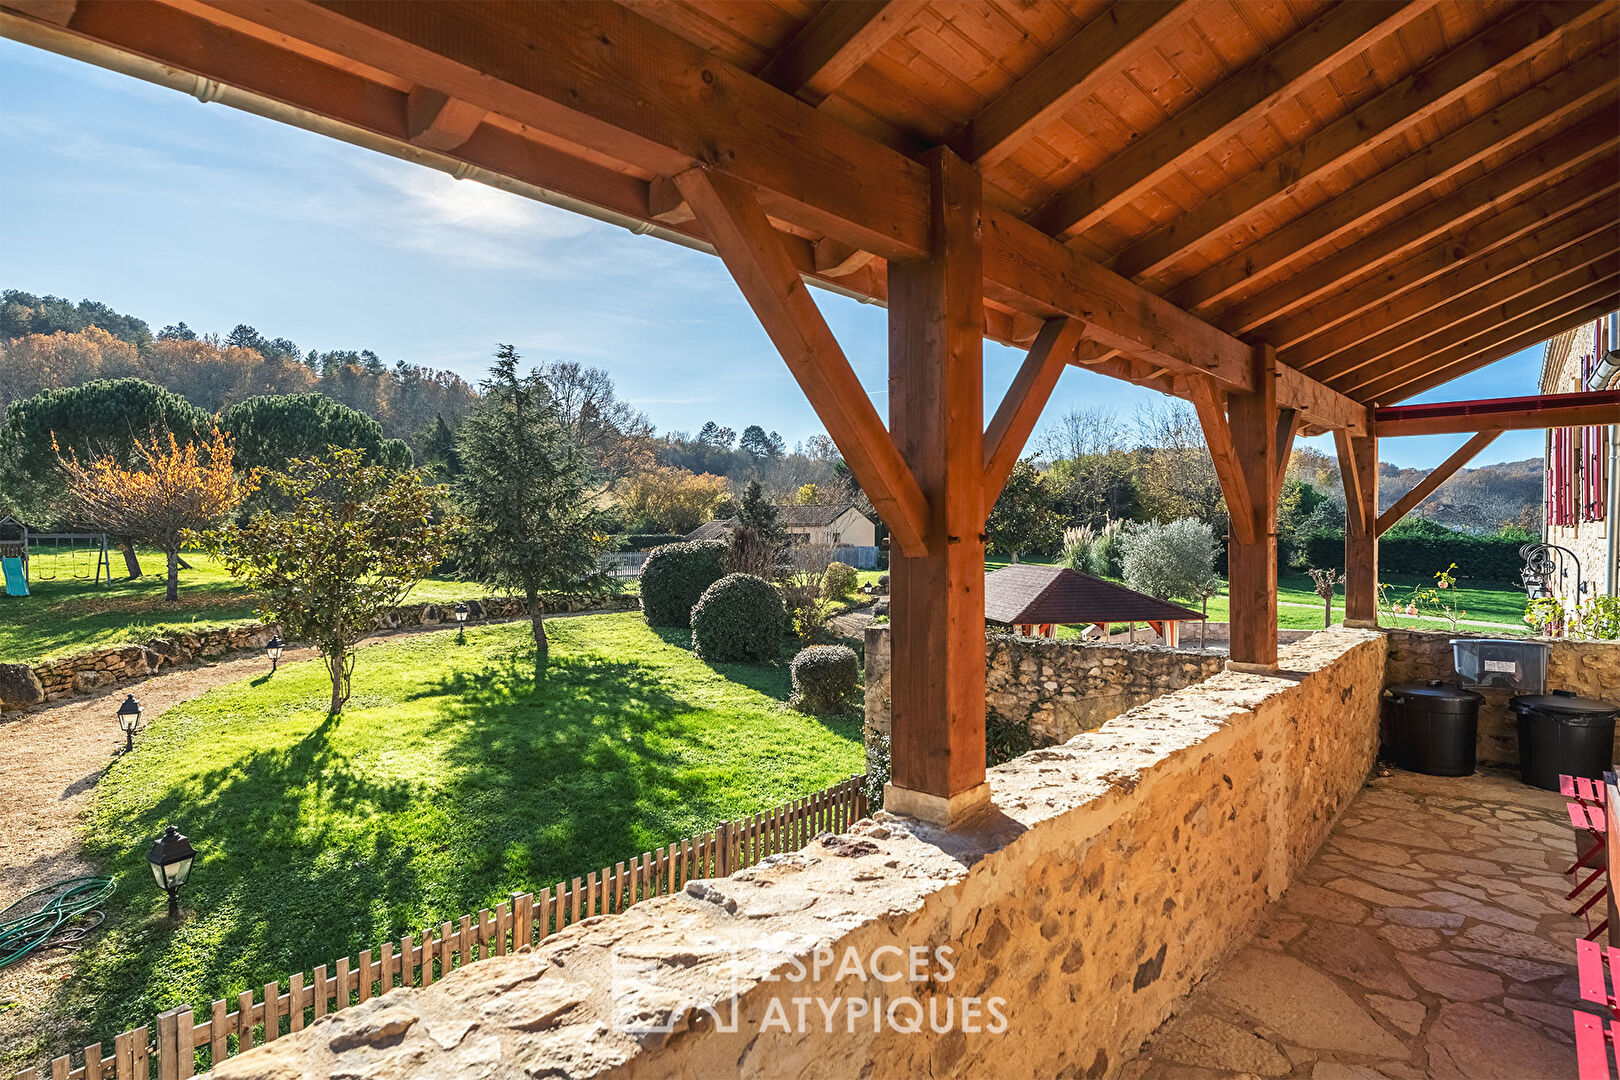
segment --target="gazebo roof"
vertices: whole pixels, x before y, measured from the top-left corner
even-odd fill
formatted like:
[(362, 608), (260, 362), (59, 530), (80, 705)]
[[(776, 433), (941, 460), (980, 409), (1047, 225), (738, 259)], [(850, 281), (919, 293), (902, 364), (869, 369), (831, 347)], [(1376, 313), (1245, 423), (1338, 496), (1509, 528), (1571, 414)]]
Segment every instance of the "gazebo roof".
[(1117, 584), (1067, 568), (1042, 565), (1020, 564), (1008, 566), (987, 575), (985, 585), (985, 608), (987, 620), (1009, 624), (1141, 622), (1203, 620), (1204, 615)]

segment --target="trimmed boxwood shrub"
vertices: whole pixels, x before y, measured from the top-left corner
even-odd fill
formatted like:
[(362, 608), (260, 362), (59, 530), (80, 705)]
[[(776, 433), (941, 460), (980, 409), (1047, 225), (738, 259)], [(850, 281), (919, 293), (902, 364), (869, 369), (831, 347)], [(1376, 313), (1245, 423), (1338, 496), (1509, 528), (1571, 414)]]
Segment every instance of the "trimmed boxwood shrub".
[(692, 609), (706, 589), (722, 577), (727, 546), (723, 540), (674, 543), (655, 548), (644, 562), (639, 575), (640, 589), (646, 621), (653, 626), (690, 628)]
[(828, 598), (843, 599), (853, 594), (859, 583), (857, 571), (852, 567), (841, 562), (833, 561), (826, 567), (823, 579), (823, 591)]
[(790, 665), (792, 692), (790, 703), (795, 709), (816, 714), (840, 713), (852, 705), (860, 693), (858, 660), (854, 651), (845, 645), (819, 645), (805, 648), (794, 657)]
[(763, 578), (734, 572), (721, 578), (707, 588), (691, 611), (692, 640), (694, 651), (706, 662), (757, 662), (775, 660), (780, 651), (786, 612), (777, 589)]

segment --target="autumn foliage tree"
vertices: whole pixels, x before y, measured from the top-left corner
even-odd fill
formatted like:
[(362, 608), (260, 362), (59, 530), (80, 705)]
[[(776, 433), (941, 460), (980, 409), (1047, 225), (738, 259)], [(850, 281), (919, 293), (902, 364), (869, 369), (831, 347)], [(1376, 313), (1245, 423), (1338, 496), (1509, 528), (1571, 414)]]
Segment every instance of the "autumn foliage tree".
[(293, 510), (284, 514), (262, 511), (245, 524), (217, 529), (206, 537), (209, 549), (220, 557), (231, 574), (241, 577), (264, 596), (263, 618), (280, 622), (288, 636), (319, 648), (331, 678), (331, 714), (338, 714), (349, 697), (355, 645), (373, 631), (381, 614), (403, 602), (411, 589), (443, 560), (456, 523), (432, 516), (441, 491), (423, 483), (417, 473), (364, 464), (363, 451), (331, 447), (321, 458), (293, 460), (288, 473), (268, 473), (265, 478), (289, 497)]
[(72, 451), (61, 462), (69, 495), (80, 520), (97, 528), (146, 543), (162, 550), (167, 558), (167, 601), (178, 600), (179, 552), (190, 531), (212, 528), (238, 506), (254, 484), (252, 478), (239, 477), (233, 469), (231, 445), (225, 434), (215, 429), (206, 443), (179, 442), (171, 431), (134, 442), (134, 463), (127, 468), (110, 455), (82, 463)]

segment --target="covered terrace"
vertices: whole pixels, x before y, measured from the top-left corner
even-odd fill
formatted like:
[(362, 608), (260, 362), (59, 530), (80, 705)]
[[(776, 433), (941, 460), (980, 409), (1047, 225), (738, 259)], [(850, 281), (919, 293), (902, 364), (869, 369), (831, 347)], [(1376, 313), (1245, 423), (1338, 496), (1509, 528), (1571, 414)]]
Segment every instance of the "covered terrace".
[[(1346, 624), (1376, 626), (1378, 439), (1417, 430), (1477, 433), (1552, 422), (1532, 408), (1428, 407), (1420, 419), (1397, 404), (1614, 308), (1619, 298), (1620, 3), (1580, 2), (1138, 0), (1019, 4), (991, 0), (578, 3), (322, 0), (0, 0), (0, 29), (9, 37), (719, 255), (889, 529), (893, 542), (893, 766), (888, 819), (781, 887), (792, 867), (655, 902), (494, 968), (602, 953), (611, 938), (680, 961), (694, 993), (719, 994), (716, 970), (690, 958), (692, 934), (726, 937), (744, 909), (791, 940), (954, 941), (975, 952), (971, 975), (1015, 1004), (1011, 1039), (850, 1037), (730, 1035), (691, 1027), (666, 1040), (551, 1032), (603, 982), (507, 982), (476, 972), (415, 996), (421, 1016), (451, 1007), (447, 988), (484, 986), (496, 1072), (537, 1054), (558, 1072), (895, 1072), (1111, 1073), (1305, 867), (1372, 765), (1384, 646), (1375, 633), (1346, 628), (1293, 647), (1278, 667), (1275, 506), (1293, 438), (1332, 431), (1348, 495)], [(1231, 658), (1228, 672), (1179, 695), (1178, 713), (1114, 725), (985, 773), (983, 523), (1066, 364), (1187, 398), (1196, 407), (1230, 508)], [(890, 330), (888, 424), (872, 406), (806, 285), (887, 305)], [(341, 1018), (352, 1052), (462, 1053), (444, 1028), (388, 1015), (382, 998)], [(983, 401), (982, 340), (1029, 350), (1005, 401)], [(1610, 423), (1620, 411), (1611, 395), (1577, 395), (1555, 423)], [(318, 1046), (306, 1036), (219, 1070), (241, 1075)]]

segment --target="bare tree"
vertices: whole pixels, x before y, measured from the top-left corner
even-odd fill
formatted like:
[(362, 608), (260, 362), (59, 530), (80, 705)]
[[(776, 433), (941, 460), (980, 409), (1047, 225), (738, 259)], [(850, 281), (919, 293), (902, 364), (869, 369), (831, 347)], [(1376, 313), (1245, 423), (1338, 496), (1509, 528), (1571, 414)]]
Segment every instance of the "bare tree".
[(606, 370), (571, 362), (555, 361), (542, 367), (540, 373), (556, 404), (558, 417), (600, 481), (606, 484), (652, 463), (653, 422), (644, 413), (617, 397), (615, 384)]
[(824, 593), (823, 585), (827, 569), (833, 560), (833, 549), (830, 545), (806, 543), (794, 545), (788, 549), (784, 561), (784, 576), (781, 587), (785, 603), (801, 642), (807, 646), (814, 643), (823, 633), (831, 601)]

